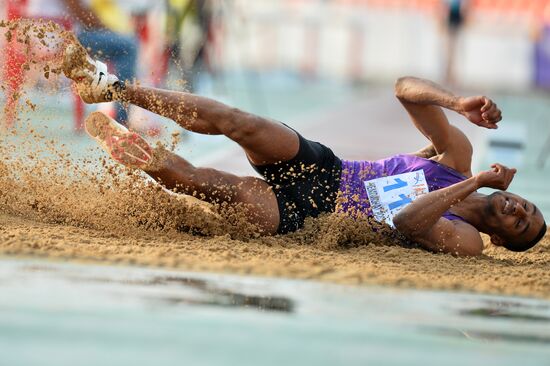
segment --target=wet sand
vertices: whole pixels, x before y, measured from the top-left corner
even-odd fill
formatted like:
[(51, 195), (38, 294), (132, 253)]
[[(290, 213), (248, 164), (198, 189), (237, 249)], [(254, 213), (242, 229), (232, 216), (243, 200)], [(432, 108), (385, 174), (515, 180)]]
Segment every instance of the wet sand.
[(420, 250), (371, 243), (350, 248), (323, 248), (314, 244), (303, 244), (290, 238), (278, 237), (266, 237), (244, 241), (231, 239), (227, 236), (202, 237), (190, 234), (135, 231), (135, 235), (122, 235), (96, 230), (63, 225), (42, 223), (4, 214), (0, 214), (0, 253), (11, 256), (36, 257), (84, 262), (129, 264), (190, 270), (318, 280), (345, 284), (393, 286), (418, 288), (469, 291), (496, 294), (522, 295), (550, 299), (550, 235), (546, 236), (539, 246), (527, 253), (517, 254), (497, 248), (488, 249), (482, 258), (459, 258), (448, 255), (433, 254)]

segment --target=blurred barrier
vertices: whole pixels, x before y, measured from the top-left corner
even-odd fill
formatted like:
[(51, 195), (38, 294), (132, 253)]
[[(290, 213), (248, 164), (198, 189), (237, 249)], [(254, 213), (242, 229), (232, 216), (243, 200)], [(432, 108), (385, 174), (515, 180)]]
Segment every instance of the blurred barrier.
[[(439, 23), (433, 11), (420, 10), (407, 2), (400, 1), (405, 7), (381, 7), (375, 2), (341, 1), (324, 2), (318, 1), (267, 1), (250, 6), (248, 2), (235, 1), (233, 7), (226, 7), (224, 16), (223, 53), (218, 66), (225, 70), (243, 67), (261, 71), (283, 69), (309, 76), (327, 77), (348, 80), (374, 79), (383, 80), (405, 73), (416, 73), (435, 79), (441, 78), (443, 69), (438, 62), (441, 39), (437, 38)], [(430, 0), (412, 3), (438, 3)], [(366, 7), (371, 2), (372, 6)]]
[[(25, 71), (22, 66), (28, 61), (25, 53), (22, 49), (23, 45), (17, 41), (17, 29), (13, 29), (14, 35), (11, 40), (5, 42), (2, 76), (6, 86), (5, 88), (6, 100), (4, 108), (4, 117), (3, 124), (7, 127), (12, 127), (17, 117), (17, 107), (19, 100), (18, 96), (25, 80)], [(6, 19), (11, 21), (23, 18), (28, 19), (40, 19), (43, 21), (52, 21), (59, 24), (64, 28), (70, 30), (73, 26), (69, 19), (65, 17), (56, 17), (47, 11), (41, 16), (37, 9), (29, 5), (28, 0), (6, 0), (4, 4), (6, 15)], [(82, 129), (84, 114), (84, 104), (74, 89), (71, 89), (71, 95), (73, 102), (74, 124), (74, 128), (78, 131)], [(27, 47), (32, 47), (35, 45), (31, 42)], [(49, 61), (47, 57), (43, 61)]]
[[(210, 70), (230, 71), (243, 69), (258, 71), (286, 71), (305, 77), (327, 78), (345, 81), (388, 81), (405, 74), (413, 74), (440, 81), (445, 80), (447, 57), (446, 1), (440, 0), (264, 0), (260, 1), (240, 0), (209, 0), (214, 10), (208, 36), (207, 59)], [(550, 26), (550, 0), (469, 0), (465, 26), (458, 34), (453, 67), (457, 83), (463, 86), (523, 89), (536, 85), (550, 88), (548, 30)], [(165, 3), (154, 0), (118, 0), (121, 6), (134, 16), (141, 45), (140, 50), (138, 73), (146, 84), (162, 85), (169, 67), (165, 32), (166, 14)], [(34, 15), (59, 12), (49, 6), (37, 7), (38, 1), (31, 1), (35, 6), (26, 10)], [(4, 0), (4, 4), (24, 4), (29, 0)], [(11, 12), (21, 12), (25, 5), (11, 7)], [(14, 57), (7, 47), (7, 58)]]
[[(136, 32), (140, 41), (140, 49), (138, 70), (140, 77), (145, 83), (156, 86), (161, 86), (166, 76), (168, 59), (164, 39), (164, 31), (165, 11), (163, 3), (153, 0), (127, 1), (125, 3), (124, 10), (134, 17), (136, 25)], [(27, 60), (22, 46), (14, 36), (8, 43), (3, 36), (0, 42), (4, 47), (4, 53), (1, 60), (2, 66), (1, 76), (5, 86), (6, 101), (4, 107), (4, 118), (3, 123), (8, 127), (12, 126), (17, 116), (18, 96), (25, 79), (25, 72), (22, 67)], [(73, 23), (64, 6), (62, 1), (56, 0), (0, 0), (0, 9), (3, 13), (2, 19), (13, 20), (22, 18), (29, 19), (39, 19), (45, 21), (52, 21), (69, 30), (73, 29)], [(77, 93), (73, 89), (71, 95), (73, 104), (75, 131), (81, 131), (85, 109), (84, 105)]]
[(550, 23), (542, 31), (536, 46), (536, 85), (543, 88), (550, 89)]
[(141, 1), (142, 8), (136, 9), (132, 12), (135, 24), (136, 34), (139, 40), (138, 63), (138, 70), (137, 74), (140, 80), (152, 86), (159, 87), (164, 84), (168, 69), (168, 60), (169, 56), (166, 51), (166, 41), (164, 25), (166, 16), (165, 16), (163, 4), (159, 2), (147, 2)]
[[(218, 57), (213, 61), (217, 68), (226, 71), (243, 68), (261, 71), (288, 71), (310, 77), (333, 78), (346, 81), (377, 80), (391, 80), (403, 74), (414, 74), (441, 81), (444, 77), (446, 58), (446, 8), (442, 0), (263, 0), (259, 2), (236, 0), (231, 2), (217, 2), (223, 25), (220, 29)], [(533, 86), (538, 79), (540, 60), (535, 58), (536, 35), (545, 24), (550, 24), (550, 0), (470, 0), (465, 25), (458, 37), (455, 66), (457, 83), (466, 86), (523, 89)]]

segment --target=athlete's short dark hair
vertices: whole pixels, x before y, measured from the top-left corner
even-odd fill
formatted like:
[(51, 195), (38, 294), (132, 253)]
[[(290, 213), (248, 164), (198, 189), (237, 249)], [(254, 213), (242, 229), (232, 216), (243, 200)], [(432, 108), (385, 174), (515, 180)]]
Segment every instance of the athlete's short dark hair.
[(544, 222), (542, 227), (538, 234), (537, 235), (532, 241), (525, 243), (507, 243), (503, 246), (507, 249), (511, 251), (518, 252), (523, 252), (535, 246), (545, 235), (547, 231), (547, 227), (546, 222)]

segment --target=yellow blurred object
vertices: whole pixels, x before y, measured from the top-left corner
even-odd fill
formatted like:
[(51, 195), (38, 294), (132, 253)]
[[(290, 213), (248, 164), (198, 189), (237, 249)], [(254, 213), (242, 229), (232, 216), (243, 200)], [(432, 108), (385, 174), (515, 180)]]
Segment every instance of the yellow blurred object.
[(121, 9), (114, 0), (91, 0), (90, 6), (91, 8), (105, 25), (111, 30), (120, 33), (127, 34), (134, 33), (130, 16)]
[(189, 2), (191, 0), (169, 0), (169, 4), (171, 8), (177, 9), (181, 10), (185, 8), (185, 7)]
[(166, 33), (169, 44), (174, 44), (179, 41), (180, 34), (182, 30), (182, 26), (187, 17), (195, 18), (196, 8), (196, 4), (195, 0), (168, 0), (168, 8), (166, 24)]

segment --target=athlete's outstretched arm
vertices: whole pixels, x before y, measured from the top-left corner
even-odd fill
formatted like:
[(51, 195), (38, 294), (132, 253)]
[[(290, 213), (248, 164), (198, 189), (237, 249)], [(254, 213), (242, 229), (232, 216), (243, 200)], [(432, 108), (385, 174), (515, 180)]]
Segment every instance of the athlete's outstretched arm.
[(494, 164), (491, 170), (482, 172), (465, 180), (450, 186), (421, 196), (405, 207), (394, 217), (393, 221), (397, 230), (412, 240), (419, 242), (427, 249), (460, 255), (479, 255), (482, 250), (482, 242), (478, 230), (471, 225), (460, 221), (449, 221), (441, 216), (454, 205), (467, 197), (481, 187), (485, 187), (506, 190), (513, 179), (516, 170), (507, 168), (499, 164)]
[(437, 84), (427, 80), (411, 77), (402, 77), (396, 82), (395, 91), (396, 95), (408, 112), (414, 124), (433, 144), (436, 152), (440, 156), (439, 161), (454, 168), (467, 176), (471, 175), (471, 163), (472, 147), (466, 136), (457, 128), (450, 125), (442, 109), (445, 108), (461, 114), (473, 123), (488, 128), (496, 128), (496, 124), (501, 118), (501, 112), (491, 100), (482, 96), (464, 98), (455, 95)]

